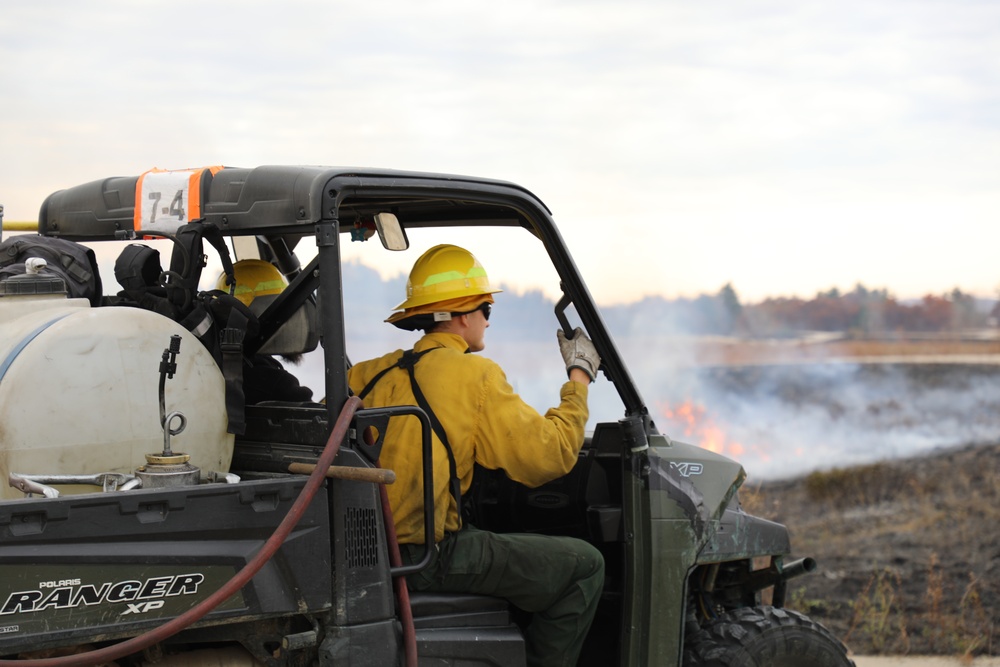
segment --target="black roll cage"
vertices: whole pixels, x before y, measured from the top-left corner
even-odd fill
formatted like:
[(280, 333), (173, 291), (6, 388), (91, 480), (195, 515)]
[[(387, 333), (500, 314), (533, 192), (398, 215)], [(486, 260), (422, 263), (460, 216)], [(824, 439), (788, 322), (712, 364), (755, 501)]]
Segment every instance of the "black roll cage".
[[(291, 285), (262, 316), (262, 342), (305, 300), (318, 298), (319, 313), (343, 313), (343, 289), (340, 270), (340, 238), (383, 211), (396, 214), (404, 229), (507, 226), (524, 228), (540, 240), (560, 278), (562, 288), (601, 353), (604, 372), (616, 388), (625, 407), (625, 418), (647, 434), (656, 433), (646, 406), (585, 283), (545, 205), (529, 191), (510, 182), (461, 176), (388, 170), (301, 166), (263, 166), (250, 169), (226, 167), (204, 182), (200, 220), (217, 225), (225, 236), (254, 236), (280, 251), (274, 259), (293, 279)], [(134, 238), (133, 221), (137, 177), (111, 177), (51, 194), (42, 205), (38, 226), (41, 234), (79, 240), (102, 240)], [(326, 317), (320, 326), (325, 358), (325, 395), (331, 424), (348, 396), (346, 338), (342, 318)], [(317, 256), (305, 270), (282, 265), (300, 239), (311, 233), (316, 238)]]

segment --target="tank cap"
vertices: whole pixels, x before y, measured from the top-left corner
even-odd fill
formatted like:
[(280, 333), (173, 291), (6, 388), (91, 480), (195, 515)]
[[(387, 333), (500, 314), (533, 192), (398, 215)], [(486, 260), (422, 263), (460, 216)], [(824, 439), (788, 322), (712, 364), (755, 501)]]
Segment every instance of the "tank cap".
[(0, 281), (0, 296), (65, 295), (67, 291), (64, 280), (55, 274), (45, 271), (47, 264), (43, 258), (29, 257), (25, 263), (25, 273), (11, 276)]

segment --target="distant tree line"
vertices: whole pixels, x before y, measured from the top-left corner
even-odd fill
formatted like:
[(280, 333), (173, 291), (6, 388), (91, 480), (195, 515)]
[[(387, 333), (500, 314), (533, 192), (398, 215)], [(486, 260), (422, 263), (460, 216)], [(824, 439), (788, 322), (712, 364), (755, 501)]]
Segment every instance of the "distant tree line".
[(659, 297), (650, 297), (638, 302), (604, 309), (607, 321), (617, 333), (632, 335), (658, 335), (667, 333), (764, 336), (789, 335), (804, 331), (849, 332), (860, 335), (873, 335), (910, 332), (918, 333), (939, 333), (995, 326), (1000, 313), (1000, 305), (986, 304), (957, 288), (946, 294), (925, 296), (920, 300), (901, 301), (884, 289), (869, 289), (860, 284), (846, 294), (835, 288), (818, 293), (812, 298), (788, 297), (771, 297), (757, 303), (742, 303), (732, 284), (727, 284), (715, 294), (669, 300)]
[(771, 297), (755, 304), (742, 304), (733, 286), (727, 283), (717, 294), (677, 300), (664, 307), (675, 331), (702, 334), (777, 335), (805, 331), (848, 332), (870, 335), (897, 332), (948, 332), (993, 326), (1000, 311), (1000, 304), (992, 309), (981, 307), (976, 298), (956, 288), (944, 295), (927, 295), (918, 300), (901, 301), (883, 289), (869, 289), (860, 284), (845, 294), (834, 288), (817, 294), (811, 299), (795, 297)]
[(859, 284), (852, 291), (842, 294), (835, 288), (818, 294), (810, 300), (794, 298), (770, 298), (747, 309), (751, 327), (777, 327), (781, 329), (802, 329), (820, 331), (854, 331), (870, 334), (889, 332), (944, 332), (986, 327), (990, 323), (991, 313), (978, 307), (976, 298), (956, 288), (944, 295), (928, 295), (914, 302), (901, 302), (883, 289), (870, 290)]

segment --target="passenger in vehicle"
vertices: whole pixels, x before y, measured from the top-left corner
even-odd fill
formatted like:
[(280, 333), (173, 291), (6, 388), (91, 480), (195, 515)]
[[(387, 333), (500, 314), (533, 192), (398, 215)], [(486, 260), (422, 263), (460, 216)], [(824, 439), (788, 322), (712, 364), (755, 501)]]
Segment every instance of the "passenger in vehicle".
[[(276, 401), (302, 403), (312, 401), (312, 389), (301, 385), (297, 377), (286, 369), (274, 355), (259, 353), (243, 362), (243, 388), (246, 405), (251, 405), (270, 400)], [(249, 308), (254, 315), (260, 315), (271, 301), (286, 288), (287, 282), (275, 266), (266, 260), (246, 259), (234, 263), (235, 286), (232, 290), (233, 295)], [(302, 345), (286, 346), (285, 353), (278, 355), (286, 363), (297, 364), (301, 362), (302, 355), (298, 348)], [(217, 289), (229, 291), (224, 272), (218, 279)]]
[(595, 377), (601, 361), (593, 344), (579, 328), (569, 340), (560, 330), (557, 337), (570, 379), (560, 388), (560, 404), (541, 415), (517, 395), (496, 362), (473, 353), (483, 351), (495, 292), (481, 264), (469, 251), (449, 244), (428, 249), (416, 262), (409, 275), (406, 298), (386, 321), (402, 329), (425, 331), (411, 351), (398, 351), (354, 365), (349, 372), (350, 387), (368, 406), (419, 405), (429, 414), (434, 429), (435, 536), (424, 536), (420, 425), (415, 418), (394, 418), (389, 424), (380, 464), (395, 471), (398, 480), (387, 488), (403, 559), (410, 565), (421, 558), (427, 538), (436, 544), (431, 567), (407, 578), (413, 591), (463, 592), (502, 597), (533, 616), (525, 632), (528, 665), (575, 665), (598, 604), (603, 585), (604, 563), (601, 553), (589, 543), (576, 538), (530, 534), (494, 534), (462, 523), (461, 496), (471, 485), (475, 464), (502, 470), (513, 480), (535, 488), (572, 470), (584, 440), (589, 385)]

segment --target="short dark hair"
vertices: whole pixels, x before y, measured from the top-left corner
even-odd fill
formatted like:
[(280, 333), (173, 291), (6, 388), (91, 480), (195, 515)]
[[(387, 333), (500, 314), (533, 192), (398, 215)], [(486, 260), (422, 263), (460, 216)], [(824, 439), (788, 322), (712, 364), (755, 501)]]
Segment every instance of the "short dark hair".
[[(393, 322), (396, 327), (410, 331), (421, 330), (427, 333), (431, 333), (436, 329), (444, 322), (450, 320), (437, 320), (434, 313), (424, 313), (415, 315)], [(470, 311), (451, 311), (449, 315), (453, 316), (468, 315), (477, 311), (483, 311), (485, 318), (489, 320), (492, 305), (489, 301), (485, 301)]]

